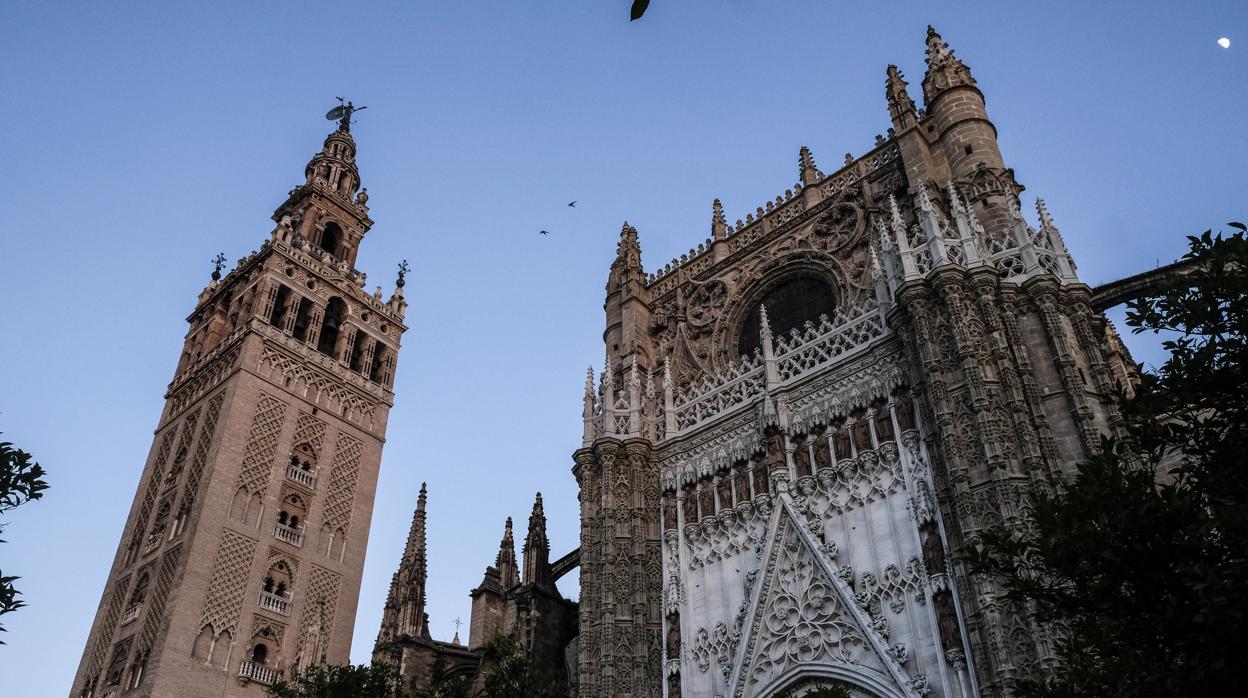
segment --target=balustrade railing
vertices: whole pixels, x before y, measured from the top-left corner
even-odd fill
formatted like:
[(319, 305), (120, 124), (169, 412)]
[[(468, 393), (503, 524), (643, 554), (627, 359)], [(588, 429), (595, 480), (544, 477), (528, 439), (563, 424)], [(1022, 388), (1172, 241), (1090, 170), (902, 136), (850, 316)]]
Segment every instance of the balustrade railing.
[(282, 541), (290, 544), (296, 547), (302, 547), (304, 538), (303, 534), (299, 530), (279, 523), (275, 525), (274, 533), (274, 537)]
[(258, 604), (262, 608), (273, 611), (282, 615), (289, 615), (291, 604), (290, 600), (272, 593), (261, 590)]
[(279, 680), (281, 676), (281, 672), (268, 666), (247, 660), (243, 660), (240, 665), (239, 672), (239, 676), (265, 685), (270, 685)]
[(291, 481), (304, 486), (310, 489), (315, 489), (316, 476), (314, 472), (310, 470), (305, 470), (298, 466), (294, 465), (288, 465), (286, 471), (286, 478)]

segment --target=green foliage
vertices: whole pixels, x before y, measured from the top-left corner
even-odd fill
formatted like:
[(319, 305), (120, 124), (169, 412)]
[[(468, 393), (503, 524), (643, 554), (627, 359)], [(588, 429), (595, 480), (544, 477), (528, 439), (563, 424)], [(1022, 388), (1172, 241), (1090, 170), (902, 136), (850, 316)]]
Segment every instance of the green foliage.
[(1060, 493), (1035, 498), (1029, 534), (987, 533), (970, 559), (974, 570), (1000, 578), (1010, 600), (1027, 603), (1038, 620), (1062, 629), (1058, 650), (1062, 664), (1043, 681), (1019, 685), (1017, 695), (1050, 698), (1081, 696), (1141, 697), (1226, 695), (1222, 684), (1240, 668), (1248, 597), (1248, 393), (1248, 246), (1245, 225), (1230, 223), (1238, 232), (1226, 238), (1210, 234), (1189, 238), (1190, 252), (1184, 257), (1197, 263), (1196, 272), (1172, 279), (1131, 305), (1126, 320), (1134, 333), (1163, 333), (1169, 358), (1158, 370), (1143, 373), (1134, 398), (1120, 402), (1126, 425), (1125, 439), (1105, 441), (1103, 451), (1079, 466), (1076, 479)]
[[(0, 514), (4, 514), (29, 501), (41, 499), (48, 485), (43, 479), (45, 472), (40, 465), (32, 460), (32, 456), (27, 452), (14, 448), (10, 442), (0, 442)], [(0, 616), (10, 613), (24, 606), (24, 602), (18, 599), (20, 592), (15, 589), (13, 582), (20, 578), (16, 576), (5, 576), (0, 572)], [(0, 633), (6, 629), (0, 623)], [(0, 533), (5, 525), (0, 523)]]
[(371, 666), (311, 666), (302, 672), (296, 673), (287, 680), (277, 682), (268, 688), (269, 698), (403, 698), (402, 681), (397, 669), (385, 664), (375, 663)]
[(566, 682), (555, 677), (544, 676), (535, 670), (529, 659), (508, 636), (498, 635), (481, 647), (481, 672), (484, 678), (480, 690), (473, 692), (469, 682), (462, 678), (435, 679), (430, 688), (412, 691), (411, 698), (563, 698), (568, 694)]

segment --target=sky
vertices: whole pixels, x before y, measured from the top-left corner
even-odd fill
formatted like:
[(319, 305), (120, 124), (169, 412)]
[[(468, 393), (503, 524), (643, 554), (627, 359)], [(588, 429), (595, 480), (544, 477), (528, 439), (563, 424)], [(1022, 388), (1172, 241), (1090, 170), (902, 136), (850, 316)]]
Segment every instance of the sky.
[[(580, 445), (584, 367), (601, 368), (604, 284), (622, 222), (636, 225), (649, 271), (708, 237), (713, 197), (734, 221), (797, 182), (798, 149), (807, 144), (824, 172), (835, 171), (846, 153), (862, 154), (889, 125), (883, 91), (885, 65), (896, 62), (920, 100), (925, 26), (934, 24), (978, 79), (1007, 164), (1026, 187), (1025, 202), (1044, 197), (1087, 282), (1096, 285), (1173, 260), (1185, 250), (1185, 236), (1246, 218), (1248, 4), (1237, 2), (892, 2), (655, 0), (643, 20), (627, 22), (629, 0), (498, 2), (3, 3), (0, 7), (0, 102), (4, 116), (0, 170), (0, 432), (43, 463), (52, 489), (7, 516), (0, 570), (17, 576), (28, 607), (6, 616), (0, 670), (9, 697), (67, 695), (179, 355), (189, 313), (219, 251), (232, 261), (258, 248), (273, 226), (269, 218), (333, 126), (322, 117), (340, 95), (366, 107), (353, 129), (375, 226), (362, 243), (357, 266), (390, 292), (398, 260), (409, 260), (408, 311), (355, 631), (352, 659), (367, 661), (421, 482), (429, 482), (429, 608), (433, 636), (448, 640), (495, 553), (506, 516), (516, 517), (521, 540), (535, 491), (543, 492), (554, 558), (577, 546), (578, 508), (570, 454)], [(1138, 360), (1160, 362), (1155, 341), (1127, 337)], [(574, 576), (560, 583), (574, 597)]]

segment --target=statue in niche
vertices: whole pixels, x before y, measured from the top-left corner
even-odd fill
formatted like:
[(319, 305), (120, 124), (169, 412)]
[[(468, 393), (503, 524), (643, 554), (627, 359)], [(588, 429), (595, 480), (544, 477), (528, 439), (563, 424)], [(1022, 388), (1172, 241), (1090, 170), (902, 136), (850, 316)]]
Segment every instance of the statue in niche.
[(911, 399), (907, 398), (897, 402), (895, 412), (898, 424), (900, 428), (903, 432), (915, 429), (916, 425)]
[(816, 470), (821, 470), (830, 467), (830, 458), (829, 447), (826, 439), (821, 433), (816, 439), (814, 446), (815, 462)]
[(760, 461), (755, 461), (752, 467), (754, 482), (754, 490), (755, 496), (769, 492), (768, 474), (768, 469), (764, 462)]
[(748, 464), (741, 464), (735, 469), (734, 484), (736, 491), (736, 497), (738, 502), (744, 501), (750, 499), (750, 494), (748, 476)]
[(876, 418), (876, 435), (880, 442), (894, 441), (894, 437), (892, 421), (890, 413), (885, 406), (879, 409)]
[(717, 489), (720, 510), (732, 509), (733, 504), (732, 500), (731, 483), (729, 479), (726, 477), (720, 480)]
[(846, 459), (852, 457), (852, 452), (848, 428), (842, 427), (837, 430), (834, 440), (837, 459)]
[(765, 435), (765, 442), (766, 448), (765, 463), (768, 471), (775, 470), (785, 469), (787, 466), (785, 455), (784, 442), (783, 436), (778, 427), (772, 425), (767, 428)]
[(796, 441), (796, 446), (794, 454), (794, 461), (798, 477), (804, 477), (812, 474), (810, 465), (809, 451), (804, 438), (798, 438)]
[(860, 451), (872, 449), (869, 427), (865, 419), (861, 417), (854, 422), (852, 429), (852, 433), (854, 444)]

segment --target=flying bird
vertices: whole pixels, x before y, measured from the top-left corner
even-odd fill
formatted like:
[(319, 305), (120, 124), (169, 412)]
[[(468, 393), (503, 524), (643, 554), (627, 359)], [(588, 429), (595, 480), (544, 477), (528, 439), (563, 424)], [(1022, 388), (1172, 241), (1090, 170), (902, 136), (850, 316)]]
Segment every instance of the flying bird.
[(574, 200), (567, 205), (570, 207), (575, 207), (577, 202), (577, 200)]
[(541, 230), (540, 229), (539, 234), (544, 236), (549, 235), (549, 232), (545, 230)]

